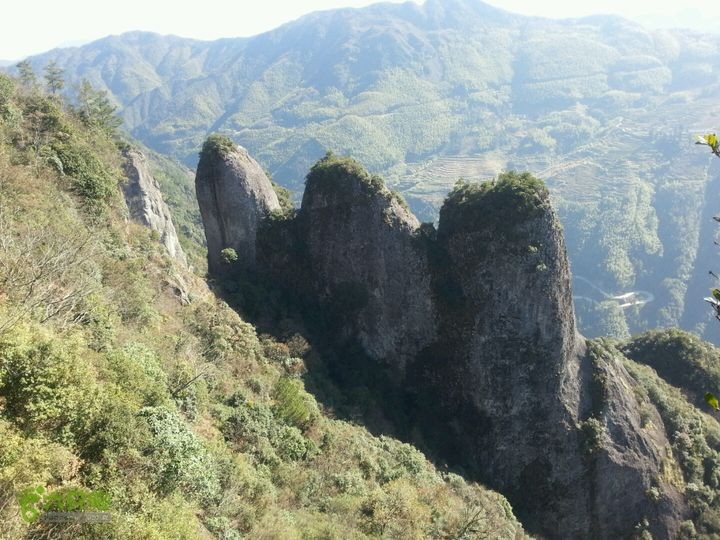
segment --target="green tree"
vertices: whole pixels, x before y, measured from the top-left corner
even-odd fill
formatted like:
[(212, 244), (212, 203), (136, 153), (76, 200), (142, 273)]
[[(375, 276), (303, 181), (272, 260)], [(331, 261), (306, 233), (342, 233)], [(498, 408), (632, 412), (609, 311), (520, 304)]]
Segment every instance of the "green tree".
[(84, 79), (77, 88), (76, 107), (76, 111), (79, 117), (84, 124), (90, 127), (96, 127), (110, 133), (114, 132), (122, 123), (121, 119), (116, 115), (116, 108), (110, 101), (107, 96), (107, 92), (103, 90), (97, 90), (92, 86), (90, 82)]
[(220, 254), (222, 259), (226, 264), (230, 264), (235, 263), (238, 259), (238, 255), (235, 249), (228, 247), (221, 250)]
[(51, 94), (55, 95), (61, 91), (65, 87), (64, 74), (64, 70), (58, 66), (56, 62), (52, 61), (44, 68), (44, 77), (46, 81), (47, 87)]
[(24, 60), (16, 64), (21, 84), (27, 88), (35, 88), (37, 85), (37, 77), (32, 67), (32, 66), (28, 60)]

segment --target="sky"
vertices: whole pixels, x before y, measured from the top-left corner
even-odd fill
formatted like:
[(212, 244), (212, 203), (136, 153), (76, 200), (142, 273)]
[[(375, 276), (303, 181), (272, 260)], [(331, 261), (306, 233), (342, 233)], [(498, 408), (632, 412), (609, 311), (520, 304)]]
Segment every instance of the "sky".
[[(112, 34), (135, 30), (142, 30), (201, 39), (214, 39), (222, 37), (250, 36), (269, 30), (312, 11), (344, 7), (359, 7), (371, 4), (373, 0), (202, 0), (198, 2), (183, 2), (164, 0), (82, 0), (42, 0), (28, 1), (10, 0), (3, 8), (3, 27), (0, 33), (0, 60), (16, 60), (60, 46), (73, 46)], [(674, 26), (689, 27), (709, 31), (720, 31), (720, 2), (712, 0), (586, 0), (582, 2), (566, 0), (485, 0), (490, 4), (518, 13), (558, 18), (582, 16), (603, 13), (619, 14), (657, 27)]]

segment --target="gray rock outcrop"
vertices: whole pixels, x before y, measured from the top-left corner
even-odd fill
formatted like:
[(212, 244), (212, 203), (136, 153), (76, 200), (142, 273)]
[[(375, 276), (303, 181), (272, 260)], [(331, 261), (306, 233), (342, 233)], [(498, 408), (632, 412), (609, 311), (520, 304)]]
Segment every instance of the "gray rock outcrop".
[(229, 272), (229, 266), (220, 253), (227, 248), (235, 250), (238, 258), (236, 262), (239, 267), (247, 269), (255, 268), (256, 259), (256, 239), (257, 229), (262, 219), (272, 212), (280, 209), (279, 201), (270, 181), (260, 165), (243, 149), (226, 137), (212, 136), (204, 144), (196, 174), (196, 191), (204, 226), (208, 249), (208, 265), (210, 274), (221, 275)]
[[(352, 160), (327, 155), (310, 170), (300, 211), (282, 220), (264, 220), (272, 206), (271, 185), (263, 173), (236, 172), (235, 159), (247, 163), (244, 153), (231, 160), (216, 154), (212, 160), (203, 158), (198, 169), (198, 195), (211, 250), (231, 246), (276, 287), (310, 300), (310, 314), (334, 349), (331, 363), (356, 354), (356, 343), (368, 364), (351, 366), (355, 378), (378, 366), (389, 367), (382, 389), (393, 388), (407, 408), (404, 413), (435, 455), (506, 494), (530, 530), (551, 538), (620, 538), (635, 534), (640, 523), (657, 538), (673, 538), (688, 511), (682, 495), (663, 478), (672, 456), (659, 413), (648, 403), (642, 415), (633, 390), (635, 382), (616, 359), (586, 342), (576, 331), (569, 269), (563, 235), (543, 184), (529, 175), (508, 174), (493, 184), (459, 186), (445, 201), (437, 231), (430, 225), (420, 225), (396, 195)], [(223, 271), (210, 253), (211, 270)]]
[[(598, 536), (608, 538), (624, 533), (633, 522), (649, 531), (653, 538), (678, 538), (680, 523), (690, 515), (687, 503), (673, 478), (681, 474), (673, 455), (663, 422), (655, 407), (639, 405), (634, 390), (637, 384), (624, 367), (616, 350), (594, 342), (589, 346), (588, 357), (592, 376), (590, 382), (590, 410), (585, 413), (586, 419), (581, 425), (587, 483), (593, 489), (587, 491), (591, 531), (600, 531)], [(588, 426), (593, 419), (599, 420), (600, 431), (589, 430)]]
[(298, 219), (307, 251), (306, 259), (315, 293), (321, 301), (336, 306), (343, 324), (341, 332), (346, 336), (355, 337), (369, 356), (390, 365), (394, 373), (403, 373), (406, 363), (436, 337), (436, 319), (431, 294), (431, 279), (427, 255), (415, 236), (420, 224), (401, 199), (390, 192), (379, 178), (371, 176), (356, 163), (345, 158), (326, 156), (309, 173)]
[[(425, 379), (445, 386), (445, 418), (449, 427), (439, 435), (453, 438), (458, 451), (483, 480), (508, 496), (531, 531), (553, 538), (617, 538), (626, 536), (645, 518), (655, 538), (674, 537), (687, 510), (674, 487), (661, 481), (664, 462), (670, 448), (656, 410), (654, 428), (646, 429), (640, 423), (640, 407), (633, 394), (634, 382), (619, 364), (587, 351), (585, 340), (576, 332), (569, 267), (561, 228), (552, 209), (546, 188), (529, 176), (509, 175), (495, 185), (469, 186), (450, 196), (442, 208), (437, 241), (446, 258), (434, 297), (441, 307), (440, 345), (421, 367)], [(654, 488), (654, 501), (647, 495)]]
[(122, 184), (122, 188), (131, 219), (140, 223), (150, 228), (158, 233), (161, 241), (170, 255), (182, 265), (187, 266), (186, 256), (180, 245), (168, 206), (164, 201), (159, 185), (151, 172), (146, 158), (143, 153), (135, 149), (129, 149), (124, 152), (124, 170), (127, 181)]

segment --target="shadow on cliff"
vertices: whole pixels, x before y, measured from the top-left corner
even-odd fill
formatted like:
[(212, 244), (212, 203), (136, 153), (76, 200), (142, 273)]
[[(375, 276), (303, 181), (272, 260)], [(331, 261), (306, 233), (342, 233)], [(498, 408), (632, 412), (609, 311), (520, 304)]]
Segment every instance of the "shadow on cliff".
[(339, 296), (344, 300), (331, 303), (320, 303), (310, 296), (298, 294), (297, 290), (279, 285), (260, 273), (247, 271), (211, 280), (212, 290), (246, 320), (254, 325), (259, 333), (270, 335), (283, 344), (300, 335), (310, 346), (302, 357), (306, 370), (302, 376), (306, 388), (324, 409), (340, 419), (362, 424), (374, 435), (390, 435), (418, 445), (422, 443), (410, 428), (412, 412), (419, 409), (397, 385), (397, 375), (382, 362), (368, 355), (357, 340), (349, 338), (339, 340), (335, 337), (343, 333), (339, 322), (345, 320), (352, 309), (342, 308), (356, 302), (353, 290)]

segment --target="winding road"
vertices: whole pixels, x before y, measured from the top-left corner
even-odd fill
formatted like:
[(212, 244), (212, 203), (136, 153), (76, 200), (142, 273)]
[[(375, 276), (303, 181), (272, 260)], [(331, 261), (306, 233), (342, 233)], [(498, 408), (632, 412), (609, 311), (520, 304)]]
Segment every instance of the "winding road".
[(608, 293), (600, 288), (588, 279), (577, 275), (573, 277), (576, 282), (579, 281), (587, 285), (591, 290), (598, 294), (592, 296), (584, 295), (573, 295), (573, 300), (580, 300), (590, 302), (594, 304), (598, 304), (603, 301), (613, 300), (618, 302), (620, 308), (625, 309), (630, 307), (643, 305), (653, 301), (656, 297), (651, 292), (647, 291), (637, 290), (615, 295)]

